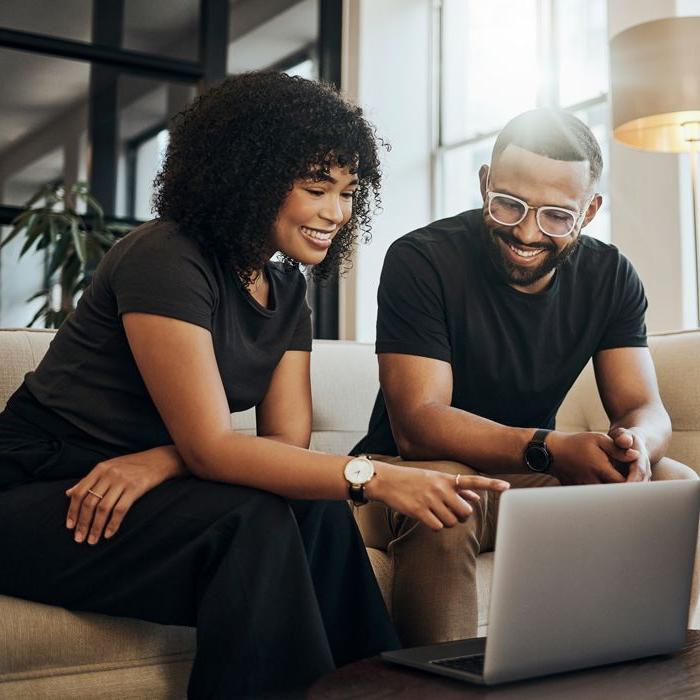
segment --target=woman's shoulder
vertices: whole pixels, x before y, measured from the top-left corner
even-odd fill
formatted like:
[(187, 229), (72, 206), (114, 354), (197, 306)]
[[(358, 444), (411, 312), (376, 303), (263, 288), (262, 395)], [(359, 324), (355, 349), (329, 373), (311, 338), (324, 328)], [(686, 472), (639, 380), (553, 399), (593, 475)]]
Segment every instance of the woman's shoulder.
[(143, 272), (150, 270), (168, 272), (195, 268), (205, 273), (207, 277), (211, 276), (211, 262), (194, 239), (183, 234), (176, 222), (158, 219), (154, 219), (139, 226), (122, 238), (109, 250), (104, 262), (109, 270), (134, 267)]
[(193, 239), (183, 235), (176, 223), (156, 219), (143, 224), (125, 236), (110, 249), (97, 270), (96, 277), (98, 283), (103, 281), (115, 291), (125, 292), (136, 288), (146, 290), (170, 289), (174, 285), (205, 289), (208, 296), (217, 296), (217, 282), (211, 262)]
[(195, 240), (183, 234), (180, 228), (176, 222), (160, 219), (154, 219), (140, 225), (117, 242), (113, 249), (123, 253), (134, 248), (141, 250), (156, 250), (162, 253), (171, 250), (178, 252), (186, 251), (193, 254), (201, 255), (200, 249)]

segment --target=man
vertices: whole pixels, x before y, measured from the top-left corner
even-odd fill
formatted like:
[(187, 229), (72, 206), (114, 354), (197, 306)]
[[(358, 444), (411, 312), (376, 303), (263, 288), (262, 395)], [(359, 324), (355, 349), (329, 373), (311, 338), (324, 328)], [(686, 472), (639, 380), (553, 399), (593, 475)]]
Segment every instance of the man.
[[(671, 435), (671, 423), (660, 399), (653, 365), (647, 345), (644, 317), (647, 304), (642, 284), (630, 263), (616, 248), (581, 234), (599, 210), (603, 199), (596, 189), (603, 165), (599, 145), (588, 127), (568, 112), (536, 109), (514, 118), (497, 137), (490, 166), (483, 165), (479, 172), (483, 209), (464, 212), (407, 234), (392, 245), (385, 259), (378, 295), (377, 343), (381, 388), (371, 417), (368, 434), (353, 450), (390, 461), (459, 474), (481, 473), (505, 475), (513, 487), (646, 481), (652, 477), (652, 467), (663, 455)], [(403, 642), (410, 646), (477, 634), (476, 556), (493, 547), (498, 498), (484, 493), (467, 522), (442, 530), (436, 517), (435, 530), (377, 504), (367, 505), (358, 516), (368, 544), (379, 544), (390, 551), (394, 565), (393, 610)], [(599, 391), (611, 424), (608, 434), (554, 431), (555, 414), (570, 387), (592, 356)], [(695, 478), (691, 470), (674, 462), (663, 478)]]

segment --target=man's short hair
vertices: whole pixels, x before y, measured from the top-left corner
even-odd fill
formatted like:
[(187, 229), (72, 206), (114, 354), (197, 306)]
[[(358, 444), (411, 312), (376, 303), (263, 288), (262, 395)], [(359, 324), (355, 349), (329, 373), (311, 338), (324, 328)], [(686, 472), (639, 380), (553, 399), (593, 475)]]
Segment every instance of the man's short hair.
[(588, 126), (571, 113), (563, 110), (542, 108), (522, 113), (509, 121), (499, 134), (495, 143), (492, 154), (492, 164), (510, 143), (536, 154), (560, 161), (588, 161), (591, 184), (598, 183), (603, 167), (603, 161), (599, 143)]

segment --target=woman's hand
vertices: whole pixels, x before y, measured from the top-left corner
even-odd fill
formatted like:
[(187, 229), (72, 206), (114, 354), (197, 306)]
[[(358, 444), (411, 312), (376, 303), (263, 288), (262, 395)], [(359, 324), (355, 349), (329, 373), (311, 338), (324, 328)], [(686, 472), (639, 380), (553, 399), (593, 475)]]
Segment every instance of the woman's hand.
[(110, 538), (117, 532), (125, 515), (134, 503), (145, 493), (168, 479), (187, 474), (187, 470), (175, 447), (170, 445), (121, 456), (98, 463), (83, 479), (65, 492), (71, 498), (65, 527), (75, 530), (74, 540), (81, 544), (86, 538), (89, 544), (96, 544), (104, 532), (104, 538)]
[(470, 503), (475, 503), (481, 499), (474, 489), (482, 489), (500, 492), (507, 490), (511, 485), (506, 481), (479, 476), (467, 475), (460, 475), (458, 484), (455, 475), (425, 469), (405, 467), (374, 461), (375, 477), (368, 482), (365, 488), (365, 493), (370, 500), (380, 501), (395, 510), (419, 520), (433, 530), (438, 531), (445, 527), (453, 527), (459, 522), (465, 522), (474, 510)]

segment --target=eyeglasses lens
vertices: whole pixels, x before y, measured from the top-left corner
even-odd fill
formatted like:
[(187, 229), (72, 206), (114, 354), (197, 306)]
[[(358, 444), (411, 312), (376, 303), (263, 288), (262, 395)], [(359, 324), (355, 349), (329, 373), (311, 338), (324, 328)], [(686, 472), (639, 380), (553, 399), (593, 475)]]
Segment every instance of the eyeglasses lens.
[(557, 209), (549, 209), (545, 207), (540, 209), (537, 215), (539, 224), (544, 233), (553, 236), (564, 236), (570, 233), (574, 228), (576, 221), (573, 214)]
[[(537, 211), (537, 219), (540, 229), (546, 234), (552, 236), (566, 236), (573, 230), (576, 220), (574, 214), (556, 208), (542, 207)], [(499, 223), (506, 225), (515, 225), (519, 223), (525, 218), (526, 212), (525, 206), (517, 200), (503, 195), (496, 195), (491, 198), (489, 206), (490, 216)]]
[(517, 200), (502, 196), (495, 196), (491, 198), (490, 207), (490, 214), (493, 219), (500, 223), (508, 225), (514, 225), (520, 222), (524, 218), (525, 212), (525, 207)]

